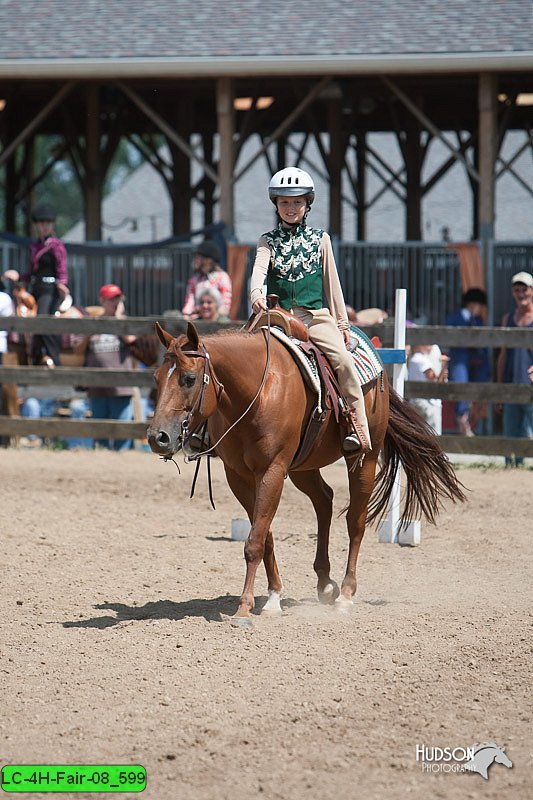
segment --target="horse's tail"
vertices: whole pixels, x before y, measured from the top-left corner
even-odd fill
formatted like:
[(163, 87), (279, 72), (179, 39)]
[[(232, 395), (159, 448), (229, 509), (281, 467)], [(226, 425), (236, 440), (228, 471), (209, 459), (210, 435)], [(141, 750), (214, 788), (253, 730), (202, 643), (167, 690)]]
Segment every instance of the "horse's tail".
[(369, 505), (367, 523), (382, 518), (388, 508), (389, 499), (400, 463), (405, 472), (407, 483), (401, 516), (403, 520), (415, 519), (422, 514), (433, 524), (445, 498), (461, 502), (465, 500), (464, 487), (459, 481), (433, 430), (419, 414), (413, 406), (403, 399), (391, 388), (389, 421), (382, 450), (382, 464), (376, 479), (374, 491)]

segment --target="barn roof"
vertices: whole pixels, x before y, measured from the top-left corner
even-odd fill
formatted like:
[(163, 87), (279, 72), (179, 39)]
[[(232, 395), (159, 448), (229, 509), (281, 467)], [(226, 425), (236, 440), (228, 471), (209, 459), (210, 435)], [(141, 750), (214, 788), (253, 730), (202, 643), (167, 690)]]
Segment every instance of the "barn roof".
[(303, 0), (295, 5), (282, 0), (161, 0), (149, 4), (144, 0), (29, 0), (2, 0), (0, 7), (0, 76), (30, 78), (62, 76), (68, 70), (71, 77), (242, 75), (390, 72), (496, 70), (500, 71), (533, 67), (533, 3), (529, 0), (356, 0)]

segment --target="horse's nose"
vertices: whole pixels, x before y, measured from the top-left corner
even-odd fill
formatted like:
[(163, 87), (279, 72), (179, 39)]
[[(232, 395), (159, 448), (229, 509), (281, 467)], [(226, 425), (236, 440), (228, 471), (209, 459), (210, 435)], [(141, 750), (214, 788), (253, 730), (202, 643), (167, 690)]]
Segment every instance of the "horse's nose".
[(165, 453), (169, 452), (171, 441), (171, 436), (165, 431), (160, 429), (155, 431), (150, 431), (148, 435), (148, 442), (153, 452), (160, 453)]

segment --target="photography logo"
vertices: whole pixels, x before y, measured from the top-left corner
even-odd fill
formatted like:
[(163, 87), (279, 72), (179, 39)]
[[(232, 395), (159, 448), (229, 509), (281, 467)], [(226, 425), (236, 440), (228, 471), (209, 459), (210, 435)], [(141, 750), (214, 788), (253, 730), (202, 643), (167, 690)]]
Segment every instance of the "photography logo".
[(416, 744), (416, 761), (422, 764), (423, 771), (432, 773), (441, 772), (472, 772), (480, 774), (484, 779), (488, 779), (488, 769), (494, 763), (500, 764), (508, 768), (513, 766), (512, 762), (505, 753), (505, 749), (493, 742), (475, 744), (470, 747), (430, 747), (420, 744)]

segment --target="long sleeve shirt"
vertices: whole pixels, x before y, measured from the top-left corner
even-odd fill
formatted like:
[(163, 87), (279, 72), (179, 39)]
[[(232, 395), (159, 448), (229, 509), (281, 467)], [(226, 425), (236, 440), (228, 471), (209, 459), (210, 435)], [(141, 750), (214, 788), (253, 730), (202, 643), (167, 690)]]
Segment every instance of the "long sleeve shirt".
[[(320, 243), (320, 253), (322, 268), (323, 292), (328, 304), (331, 313), (341, 331), (349, 329), (349, 323), (344, 299), (332, 248), (330, 236), (324, 231)], [(261, 296), (263, 287), (273, 255), (271, 248), (263, 235), (259, 240), (250, 285), (250, 299), (252, 304)]]
[(60, 239), (54, 236), (50, 236), (45, 240), (38, 240), (31, 243), (30, 250), (30, 267), (28, 271), (22, 275), (22, 280), (28, 282), (32, 276), (42, 276), (55, 277), (56, 281), (65, 284), (68, 282), (67, 270), (67, 257), (65, 245)]

